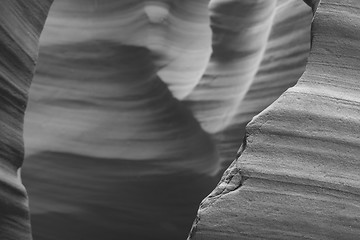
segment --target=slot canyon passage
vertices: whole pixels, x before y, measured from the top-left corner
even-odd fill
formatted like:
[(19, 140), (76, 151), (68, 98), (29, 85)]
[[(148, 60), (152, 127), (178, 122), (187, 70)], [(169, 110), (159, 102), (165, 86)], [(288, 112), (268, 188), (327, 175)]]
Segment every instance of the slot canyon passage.
[(186, 239), (190, 231), (189, 239), (358, 239), (360, 235), (359, 181), (360, 135), (359, 76), (360, 2), (356, 0), (305, 1), (301, 0), (172, 0), (153, 1), (135, 0), (1, 0), (0, 12), (0, 239), (76, 240), (81, 239)]

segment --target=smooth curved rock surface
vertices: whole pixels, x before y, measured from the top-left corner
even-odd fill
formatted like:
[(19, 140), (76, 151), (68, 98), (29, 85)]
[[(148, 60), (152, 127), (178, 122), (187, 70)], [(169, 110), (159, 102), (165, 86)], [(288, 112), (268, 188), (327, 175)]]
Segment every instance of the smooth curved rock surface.
[(40, 1), (35, 1), (3, 0), (0, 5), (0, 135), (0, 239), (8, 240), (31, 239), (31, 233), (27, 194), (20, 178), (20, 168), (23, 162), (24, 149), (23, 136), (23, 123), (28, 91), (35, 68), (35, 64), (37, 59), (38, 42), (38, 38), (42, 29), (49, 8), (52, 1), (48, 0)]
[(305, 72), (295, 87), (289, 89), (274, 103), (254, 118), (247, 127), (247, 136), (240, 151), (241, 156), (233, 162), (214, 191), (202, 202), (189, 239), (330, 239), (358, 239), (360, 235), (360, 206), (359, 202), (360, 184), (360, 170), (359, 166), (360, 154), (360, 106), (359, 99), (360, 87), (358, 79), (360, 75), (359, 44), (360, 2), (355, 0), (322, 0), (317, 10), (312, 27), (312, 48)]

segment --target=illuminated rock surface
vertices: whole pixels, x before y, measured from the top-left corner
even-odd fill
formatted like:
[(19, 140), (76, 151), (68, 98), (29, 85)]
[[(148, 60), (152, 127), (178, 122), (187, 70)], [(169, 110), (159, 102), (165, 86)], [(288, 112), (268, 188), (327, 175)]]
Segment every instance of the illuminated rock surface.
[(289, 89), (274, 103), (254, 118), (247, 127), (247, 136), (241, 150), (241, 156), (235, 160), (225, 173), (217, 188), (202, 202), (189, 239), (314, 239), (358, 239), (360, 235), (360, 206), (359, 202), (360, 182), (360, 126), (359, 79), (360, 73), (359, 46), (360, 2), (355, 0), (341, 1), (322, 0), (316, 12), (312, 28), (312, 48), (305, 72), (295, 87)]

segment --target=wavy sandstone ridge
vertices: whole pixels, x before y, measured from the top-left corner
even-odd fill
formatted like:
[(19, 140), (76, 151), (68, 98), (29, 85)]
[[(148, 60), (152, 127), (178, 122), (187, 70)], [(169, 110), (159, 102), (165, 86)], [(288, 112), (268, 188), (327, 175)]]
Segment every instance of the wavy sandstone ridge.
[(360, 192), (360, 169), (359, 165), (360, 147), (360, 124), (359, 120), (360, 108), (359, 96), (360, 88), (358, 78), (360, 74), (359, 45), (360, 2), (356, 0), (338, 1), (322, 0), (318, 8), (312, 27), (312, 48), (305, 72), (295, 87), (289, 89), (273, 104), (253, 119), (247, 127), (247, 136), (240, 152), (241, 156), (229, 167), (216, 189), (202, 202), (189, 239), (347, 239), (357, 239), (360, 234), (360, 223), (358, 218), (360, 214), (359, 196)]
[(13, 240), (31, 239), (31, 234), (27, 194), (20, 178), (20, 168), (23, 162), (24, 149), (23, 142), (23, 125), (24, 113), (27, 102), (27, 96), (34, 70), (37, 58), (38, 42), (38, 38), (42, 29), (49, 8), (52, 1), (48, 0), (40, 1), (34, 1), (6, 0), (1, 2), (0, 7), (0, 117), (0, 132), (1, 136), (0, 141), (0, 239)]

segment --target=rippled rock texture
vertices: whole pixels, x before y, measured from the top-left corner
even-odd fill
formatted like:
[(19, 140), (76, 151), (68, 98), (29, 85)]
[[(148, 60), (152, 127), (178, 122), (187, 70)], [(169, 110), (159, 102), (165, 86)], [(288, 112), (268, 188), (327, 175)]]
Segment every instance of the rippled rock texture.
[[(29, 194), (34, 239), (77, 239), (185, 239), (190, 229), (199, 203), (214, 187), (222, 170), (233, 158), (243, 138), (246, 123), (280, 96), (286, 89), (295, 84), (303, 72), (310, 45), (311, 9), (301, 0), (211, 0), (181, 0), (155, 1), (133, 0), (55, 0), (51, 8), (40, 41), (40, 49), (37, 70), (30, 89), (24, 129), (25, 147), (25, 159), (22, 178)], [(0, 4), (1, 144), (0, 182), (3, 186), (1, 193), (0, 239), (30, 239), (28, 203), (18, 170), (22, 164), (24, 152), (22, 139), (24, 111), (38, 49), (36, 44), (52, 1), (4, 0), (6, 4)]]
[(254, 118), (246, 128), (247, 135), (240, 152), (241, 156), (235, 160), (225, 173), (217, 188), (202, 202), (189, 239), (340, 239), (358, 239), (360, 235), (360, 206), (359, 202), (360, 184), (360, 123), (359, 80), (360, 72), (359, 47), (360, 2), (355, 0), (342, 1), (322, 0), (317, 10), (312, 27), (312, 48), (305, 72), (295, 87), (290, 88), (274, 103)]

